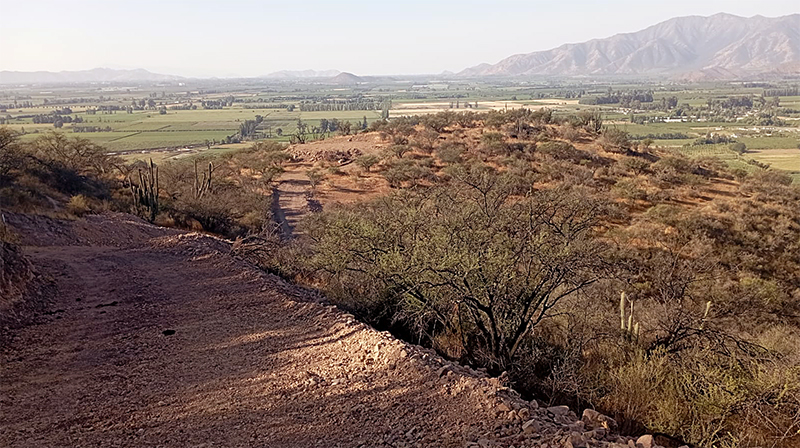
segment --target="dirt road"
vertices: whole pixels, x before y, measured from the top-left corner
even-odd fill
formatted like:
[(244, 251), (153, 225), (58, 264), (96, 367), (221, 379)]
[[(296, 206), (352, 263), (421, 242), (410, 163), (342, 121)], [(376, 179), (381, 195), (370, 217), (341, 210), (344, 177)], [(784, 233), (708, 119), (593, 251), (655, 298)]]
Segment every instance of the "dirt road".
[(626, 448), (628, 441), (601, 429), (591, 431), (566, 407), (542, 408), (535, 402), (527, 402), (492, 378), (442, 359), (429, 350), (410, 345), (367, 327), (335, 307), (313, 302), (312, 295), (229, 255), (230, 243), (214, 237), (155, 227), (126, 214), (108, 214), (72, 221), (15, 215), (10, 223), (19, 230), (28, 255), (43, 274), (51, 276), (59, 289), (47, 313), (39, 317), (37, 323), (17, 330), (0, 352), (0, 447), (471, 447), (593, 447)]
[(273, 191), (273, 205), (272, 209), (275, 221), (279, 223), (282, 235), (286, 238), (290, 238), (295, 234), (297, 225), (309, 211), (308, 196), (311, 192), (311, 184), (305, 172), (312, 165), (300, 163), (293, 163), (286, 167), (286, 171), (280, 176), (279, 181)]
[(0, 376), (0, 446), (7, 447), (267, 447), (462, 446), (487, 435), (492, 438), (519, 432), (519, 422), (497, 417), (495, 394), (501, 389), (497, 381), (460, 374), (468, 371), (364, 326), (332, 307), (298, 301), (290, 286), (228, 255), (228, 243), (214, 238), (153, 227), (125, 215), (105, 215), (71, 223), (35, 222), (36, 232), (23, 233), (27, 252), (39, 269), (54, 277), (60, 291), (49, 313), (38, 324), (18, 330), (10, 346), (3, 349)]

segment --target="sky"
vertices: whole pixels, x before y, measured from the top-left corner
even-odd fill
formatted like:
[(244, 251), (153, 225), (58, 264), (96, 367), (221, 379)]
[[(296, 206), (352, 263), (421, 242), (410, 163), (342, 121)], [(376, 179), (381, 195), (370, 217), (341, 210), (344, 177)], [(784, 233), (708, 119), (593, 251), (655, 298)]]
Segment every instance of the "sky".
[(121, 68), (143, 68), (154, 72), (192, 77), (261, 76), (278, 70), (335, 69), (360, 75), (423, 74), (457, 71), (484, 62), (494, 63), (510, 55), (549, 49), (557, 46), (639, 30), (676, 16), (707, 15), (723, 12), (749, 17), (755, 15), (774, 17), (800, 12), (798, 0), (623, 0), (601, 1), (577, 0), (409, 0), (405, 1), (359, 0), (289, 0), (279, 1), (233, 0), (89, 0), (0, 0), (0, 70), (37, 71), (83, 70), (98, 67)]

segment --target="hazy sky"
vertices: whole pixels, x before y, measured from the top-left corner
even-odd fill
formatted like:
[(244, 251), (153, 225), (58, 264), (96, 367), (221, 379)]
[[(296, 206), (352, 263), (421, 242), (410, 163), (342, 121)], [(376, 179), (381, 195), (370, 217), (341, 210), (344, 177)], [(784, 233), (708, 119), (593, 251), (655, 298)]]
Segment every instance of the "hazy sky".
[(603, 1), (573, 0), (505, 0), (485, 1), (463, 0), (410, 0), (406, 1), (318, 0), (251, 1), (247, 0), (139, 0), (131, 1), (109, 0), (0, 0), (0, 70), (82, 70), (96, 67), (145, 68), (152, 71), (187, 76), (257, 76), (284, 69), (337, 69), (363, 75), (431, 73), (459, 70), (483, 62), (493, 63), (509, 55), (547, 49), (566, 43), (610, 36), (617, 33), (636, 31), (672, 17), (688, 15), (709, 15), (722, 11), (743, 16), (763, 15), (771, 17), (800, 12), (798, 0), (625, 0)]

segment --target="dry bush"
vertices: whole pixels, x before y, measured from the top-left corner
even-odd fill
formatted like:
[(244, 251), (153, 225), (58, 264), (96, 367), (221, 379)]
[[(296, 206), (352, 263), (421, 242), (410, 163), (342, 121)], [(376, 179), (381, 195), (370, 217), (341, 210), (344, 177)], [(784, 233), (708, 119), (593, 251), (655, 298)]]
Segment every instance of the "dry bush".
[(628, 133), (625, 131), (615, 127), (606, 127), (603, 131), (598, 141), (600, 145), (605, 151), (619, 153), (628, 153), (631, 149), (631, 144)]
[(75, 216), (79, 217), (83, 216), (92, 212), (92, 209), (89, 204), (89, 200), (83, 195), (77, 195), (71, 197), (67, 204), (66, 208), (69, 213)]

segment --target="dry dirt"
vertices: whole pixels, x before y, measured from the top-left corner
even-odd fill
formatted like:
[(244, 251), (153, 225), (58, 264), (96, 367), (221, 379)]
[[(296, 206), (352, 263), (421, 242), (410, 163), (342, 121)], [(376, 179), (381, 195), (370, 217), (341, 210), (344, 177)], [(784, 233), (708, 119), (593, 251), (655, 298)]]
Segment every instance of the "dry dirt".
[[(37, 324), (18, 329), (0, 355), (0, 447), (270, 447), (477, 446), (543, 446), (554, 439), (559, 447), (585, 427), (562, 408), (546, 410), (525, 401), (493, 379), (449, 362), (422, 348), (412, 346), (369, 328), (332, 306), (305, 300), (308, 294), (229, 255), (229, 242), (214, 237), (154, 227), (126, 214), (104, 214), (71, 222), (14, 215), (11, 222), (21, 233), (25, 251), (42, 272), (53, 277), (59, 291), (49, 311), (38, 318)], [(522, 424), (532, 418), (540, 430), (523, 433)]]

